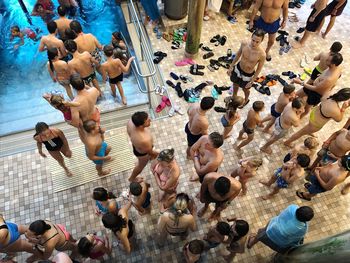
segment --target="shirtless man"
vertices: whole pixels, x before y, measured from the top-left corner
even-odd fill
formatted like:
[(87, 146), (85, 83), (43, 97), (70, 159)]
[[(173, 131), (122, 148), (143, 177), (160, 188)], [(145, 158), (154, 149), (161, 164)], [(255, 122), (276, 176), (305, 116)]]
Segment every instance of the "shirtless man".
[(204, 215), (208, 208), (210, 203), (215, 203), (215, 209), (209, 218), (209, 220), (220, 220), (220, 214), (236, 196), (240, 193), (241, 189), (241, 184), (235, 179), (229, 176), (225, 176), (217, 172), (213, 172), (206, 175), (201, 185), (200, 194), (200, 202), (204, 203), (204, 207), (198, 212), (198, 216), (201, 217)]
[(100, 114), (98, 109), (95, 105), (98, 97), (100, 93), (97, 89), (94, 88), (86, 89), (85, 85), (83, 81), (79, 75), (74, 75), (70, 78), (70, 82), (73, 88), (77, 91), (77, 95), (72, 102), (76, 102), (79, 106), (75, 107), (71, 107), (72, 120), (70, 124), (75, 127), (79, 128), (82, 124), (84, 122), (88, 120), (93, 120), (99, 124), (100, 122)]
[(202, 238), (205, 242), (205, 250), (209, 250), (218, 246), (225, 241), (229, 240), (229, 236), (231, 233), (231, 229), (230, 225), (227, 222), (221, 221), (214, 226), (210, 228), (209, 227), (208, 233)]
[(311, 107), (319, 104), (323, 95), (324, 95), (333, 89), (341, 75), (341, 68), (338, 66), (342, 63), (343, 59), (342, 55), (339, 53), (332, 53), (326, 60), (326, 64), (328, 68), (319, 75), (312, 84), (305, 83), (299, 79), (296, 78), (292, 80), (292, 83), (300, 84), (304, 88), (297, 90), (297, 96), (303, 98), (307, 97), (305, 111), (302, 117), (306, 116), (309, 112)]
[(263, 132), (272, 134), (272, 132), (271, 128), (275, 122), (276, 119), (280, 116), (284, 109), (287, 104), (292, 101), (295, 97), (295, 86), (290, 84), (288, 85), (283, 87), (283, 92), (281, 92), (276, 103), (274, 103), (271, 107), (270, 115), (264, 118), (261, 122), (262, 123), (269, 121), (268, 122), (268, 123), (263, 130)]
[(214, 132), (208, 135), (204, 135), (192, 146), (190, 150), (192, 159), (194, 160), (194, 166), (198, 176), (195, 175), (191, 176), (190, 181), (195, 181), (199, 179), (201, 183), (203, 182), (205, 175), (211, 172), (216, 172), (223, 160), (224, 155), (222, 150), (220, 148), (223, 144), (223, 137), (218, 132)]
[[(271, 55), (269, 54), (270, 50), (273, 45), (275, 41), (277, 31), (281, 26), (282, 30), (285, 26), (288, 18), (288, 8), (289, 0), (256, 0), (252, 13), (250, 17), (249, 25), (249, 29), (252, 29), (254, 25), (254, 19), (260, 9), (261, 14), (259, 19), (255, 23), (256, 28), (264, 30), (269, 36), (268, 42), (266, 50), (266, 60), (271, 62)], [(281, 8), (283, 11), (283, 20), (280, 26), (280, 22)]]
[(288, 129), (292, 127), (292, 126), (297, 127), (300, 125), (301, 114), (304, 112), (304, 106), (303, 101), (299, 98), (295, 98), (293, 101), (288, 104), (284, 109), (281, 115), (281, 116), (276, 119), (274, 127), (274, 131), (270, 138), (260, 149), (263, 153), (272, 154), (271, 145), (280, 139), (285, 136), (288, 131)]
[(209, 124), (206, 114), (210, 109), (214, 106), (215, 102), (214, 98), (210, 97), (203, 97), (199, 105), (195, 104), (189, 107), (187, 113), (189, 117), (189, 121), (185, 127), (185, 131), (187, 135), (187, 141), (188, 145), (187, 150), (187, 158), (190, 159), (191, 157), (190, 149), (202, 136), (208, 134), (208, 130)]
[(250, 43), (246, 42), (241, 42), (241, 45), (227, 73), (230, 77), (230, 79), (233, 83), (233, 96), (237, 96), (239, 88), (242, 87), (245, 96), (243, 105), (238, 108), (242, 108), (249, 103), (249, 99), (250, 89), (254, 81), (259, 75), (265, 62), (265, 58), (266, 56), (265, 51), (261, 48), (260, 43), (263, 41), (265, 32), (258, 29), (252, 35)]
[(39, 51), (41, 52), (45, 51), (49, 48), (57, 48), (59, 51), (59, 56), (60, 58), (64, 58), (67, 55), (65, 47), (63, 41), (59, 39), (56, 37), (57, 31), (57, 26), (56, 22), (52, 21), (51, 21), (47, 24), (48, 32), (49, 30), (49, 35), (45, 36), (42, 37), (40, 41), (39, 47)]
[(100, 92), (99, 96), (102, 96), (102, 92), (100, 89), (98, 82), (96, 78), (96, 74), (93, 65), (97, 63), (95, 59), (87, 52), (79, 53), (77, 50), (77, 44), (72, 40), (69, 40), (65, 41), (65, 46), (69, 53), (73, 55), (73, 59), (68, 62), (68, 65), (76, 72), (80, 75), (84, 82), (88, 85), (92, 82), (94, 87)]
[(338, 162), (321, 167), (317, 167), (314, 172), (310, 177), (310, 182), (304, 185), (308, 192), (297, 191), (296, 193), (299, 198), (310, 201), (312, 197), (320, 193), (332, 190), (336, 186), (344, 181), (347, 177), (349, 173), (350, 169), (350, 155), (344, 155)]
[(314, 68), (310, 77), (310, 78), (307, 83), (308, 84), (312, 85), (316, 79), (317, 78), (328, 68), (327, 61), (328, 57), (333, 53), (338, 53), (340, 52), (342, 48), (342, 44), (339, 42), (334, 42), (330, 48), (329, 52), (322, 52), (317, 55), (314, 59), (314, 61), (319, 61), (318, 65)]
[(261, 119), (260, 114), (264, 109), (264, 102), (260, 101), (255, 101), (253, 104), (252, 108), (250, 109), (248, 113), (247, 118), (243, 123), (243, 127), (240, 131), (237, 140), (242, 140), (245, 133), (247, 134), (247, 138), (246, 138), (236, 147), (236, 150), (242, 150), (240, 149), (249, 143), (254, 139), (254, 131), (257, 126), (261, 126)]
[(61, 40), (64, 41), (66, 40), (65, 31), (66, 29), (70, 28), (70, 23), (73, 21), (70, 19), (66, 18), (66, 11), (65, 7), (61, 6), (60, 5), (57, 9), (57, 10), (59, 17), (59, 18), (55, 20), (56, 24), (57, 24), (58, 32), (59, 35)]
[(107, 80), (107, 74), (108, 76), (113, 98), (114, 97), (116, 97), (116, 89), (115, 85), (117, 85), (122, 101), (122, 102), (125, 106), (127, 103), (121, 83), (123, 80), (123, 73), (125, 73), (129, 71), (131, 64), (131, 63), (134, 59), (134, 57), (129, 58), (128, 62), (127, 63), (125, 67), (119, 58), (115, 59), (113, 57), (114, 48), (110, 45), (106, 45), (103, 49), (106, 57), (107, 57), (107, 61), (101, 65), (102, 78), (104, 82)]
[(261, 197), (264, 201), (271, 198), (278, 193), (280, 189), (284, 188), (288, 188), (295, 181), (300, 178), (304, 175), (304, 169), (308, 167), (310, 162), (310, 158), (305, 154), (298, 154), (297, 158), (294, 158), (287, 162), (283, 163), (282, 167), (278, 168), (273, 175), (268, 181), (262, 180), (258, 181), (262, 184), (269, 187), (276, 182), (276, 184), (271, 192), (267, 195)]
[(84, 142), (87, 157), (96, 165), (96, 169), (99, 176), (103, 176), (109, 174), (111, 171), (111, 169), (103, 170), (103, 165), (105, 161), (111, 161), (112, 157), (108, 155), (112, 148), (104, 141), (104, 137), (105, 129), (101, 128), (98, 123), (92, 120), (88, 120), (83, 122), (83, 126), (80, 133), (83, 144)]
[(128, 121), (127, 126), (127, 132), (133, 147), (133, 152), (135, 156), (136, 156), (138, 160), (136, 165), (132, 172), (131, 176), (127, 179), (131, 182), (136, 181), (143, 181), (143, 177), (137, 178), (138, 174), (139, 175), (150, 160), (155, 159), (159, 152), (153, 150), (153, 139), (149, 128), (151, 124), (151, 120), (146, 112), (135, 112), (132, 116), (131, 120)]

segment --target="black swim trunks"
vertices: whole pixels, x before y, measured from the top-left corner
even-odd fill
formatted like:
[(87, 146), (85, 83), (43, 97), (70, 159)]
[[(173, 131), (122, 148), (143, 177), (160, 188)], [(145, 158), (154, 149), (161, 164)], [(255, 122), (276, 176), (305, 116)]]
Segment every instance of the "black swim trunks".
[(188, 122), (185, 127), (185, 131), (187, 135), (188, 148), (189, 147), (190, 147), (198, 141), (202, 136), (202, 134), (197, 135), (193, 135), (190, 131), (188, 127), (188, 123), (189, 124)]
[(313, 9), (313, 10), (308, 18), (305, 30), (312, 32), (316, 32), (325, 16), (326, 12), (326, 8), (325, 8), (317, 15), (313, 22), (311, 22), (309, 21), (310, 17), (314, 15), (316, 11), (316, 9)]
[(110, 78), (109, 81), (110, 84), (117, 84), (117, 82), (122, 82), (123, 80), (123, 73), (121, 73), (121, 74), (114, 78)]
[(149, 153), (141, 153), (137, 151), (134, 145), (132, 145), (133, 147), (133, 152), (136, 157), (142, 157), (147, 155)]
[(303, 89), (304, 93), (308, 96), (307, 100), (307, 104), (310, 105), (315, 106), (319, 104), (321, 100), (322, 97), (323, 96), (318, 93), (314, 91), (308, 89), (304, 87)]
[(216, 207), (220, 207), (227, 203), (227, 200), (219, 201), (218, 201), (212, 197), (210, 193), (208, 187), (204, 193), (204, 203), (215, 203), (216, 205)]
[(246, 88), (244, 87), (251, 81), (255, 71), (251, 73), (247, 73), (242, 70), (240, 66), (240, 63), (238, 63), (234, 68), (231, 75), (230, 80), (235, 84), (242, 88)]
[(314, 80), (321, 75), (322, 71), (321, 73), (318, 67), (319, 66), (316, 66), (313, 70), (311, 75), (310, 78), (312, 80)]
[(92, 74), (86, 77), (82, 78), (86, 84), (90, 84), (95, 78), (96, 80), (96, 75), (95, 70)]
[(250, 128), (249, 129), (246, 123), (246, 121), (244, 121), (243, 126), (243, 128), (244, 132), (248, 134), (248, 135), (253, 134), (254, 134), (254, 129)]
[(328, 15), (335, 16), (340, 16), (342, 13), (347, 3), (347, 1), (345, 1), (343, 5), (339, 7), (336, 11), (336, 14), (334, 15), (332, 14), (335, 8), (339, 1), (338, 0), (334, 0), (329, 4), (328, 4), (326, 8), (326, 12), (325, 16), (330, 16)]

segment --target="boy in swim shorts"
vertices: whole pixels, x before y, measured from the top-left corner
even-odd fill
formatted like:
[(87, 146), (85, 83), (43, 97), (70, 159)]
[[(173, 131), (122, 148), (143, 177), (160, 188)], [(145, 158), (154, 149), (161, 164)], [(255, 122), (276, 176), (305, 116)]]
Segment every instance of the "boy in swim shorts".
[(151, 195), (149, 191), (150, 186), (151, 185), (147, 183), (143, 181), (144, 182), (132, 182), (130, 185), (130, 193), (132, 196), (132, 204), (138, 211), (140, 215), (149, 214), (151, 211)]

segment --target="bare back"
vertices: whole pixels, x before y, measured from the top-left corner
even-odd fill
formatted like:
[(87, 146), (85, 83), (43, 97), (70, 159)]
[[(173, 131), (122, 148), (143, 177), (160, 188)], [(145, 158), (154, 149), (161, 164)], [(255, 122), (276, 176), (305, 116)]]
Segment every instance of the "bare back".
[(65, 39), (65, 30), (69, 28), (70, 28), (70, 23), (72, 20), (65, 17), (60, 17), (54, 22), (56, 22), (59, 35), (61, 39)]
[[(60, 60), (58, 60), (53, 62), (54, 70), (55, 73), (57, 78), (59, 81), (64, 80), (69, 80), (71, 75), (71, 69), (67, 62)], [(49, 70), (51, 71), (49, 61), (47, 65)]]
[(329, 52), (322, 52), (318, 55), (319, 61), (318, 68), (322, 71), (324, 71), (328, 68), (327, 63), (328, 62), (326, 62), (330, 54)]
[(77, 95), (72, 102), (76, 102), (80, 104), (79, 106), (75, 107), (71, 107), (72, 112), (76, 111), (79, 113), (79, 117), (83, 122), (92, 119), (91, 117), (94, 113), (96, 109), (95, 108), (96, 103), (99, 95), (99, 91), (96, 88), (92, 87), (91, 89), (79, 91)]
[(280, 118), (281, 122), (281, 127), (282, 125), (283, 129), (287, 129), (293, 126), (296, 127), (300, 124), (300, 115), (297, 115), (295, 111), (294, 111), (292, 107), (292, 103), (289, 103), (285, 108), (282, 113)]
[(122, 70), (120, 64), (123, 63), (119, 60), (121, 59), (114, 59), (107, 61), (102, 64), (103, 69), (107, 72), (109, 78), (114, 78), (118, 76), (122, 73)]
[(340, 133), (338, 135), (331, 143), (329, 147), (329, 149), (331, 152), (332, 153), (338, 157), (341, 157), (350, 151), (350, 138), (349, 131), (346, 129), (342, 129)]
[(209, 126), (209, 123), (207, 118), (205, 114), (201, 114), (200, 111), (200, 106), (197, 104), (192, 106), (188, 109), (188, 112), (189, 120), (188, 127), (190, 131), (193, 135), (206, 134)]
[(247, 73), (252, 73), (254, 72), (257, 65), (262, 58), (266, 59), (265, 58), (265, 51), (260, 47), (256, 49), (253, 49), (248, 42), (243, 42), (241, 43), (242, 47), (242, 52), (241, 59), (239, 63), (242, 70)]
[(211, 173), (207, 174), (204, 179), (204, 180), (208, 180), (208, 190), (212, 198), (219, 202), (222, 201), (227, 201), (231, 200), (236, 196), (238, 195), (241, 190), (241, 183), (237, 180), (234, 178), (230, 176), (224, 176), (229, 179), (231, 183), (231, 186), (229, 192), (223, 196), (219, 195), (216, 191), (214, 186), (217, 179), (224, 175), (214, 172)]
[(254, 110), (255, 109), (250, 109), (248, 113), (246, 121), (247, 127), (251, 129), (255, 129), (258, 124), (261, 120), (259, 113)]
[(86, 51), (90, 53), (97, 49), (99, 45), (99, 44), (96, 38), (96, 37), (89, 33), (89, 34), (80, 33), (74, 40), (76, 43), (78, 48), (78, 52), (82, 53), (82, 52)]
[(331, 70), (330, 68), (326, 69), (318, 78), (317, 77), (313, 84), (316, 88), (315, 91), (321, 95), (323, 95), (328, 92), (332, 90), (336, 84), (341, 75), (341, 69), (338, 67)]
[(337, 185), (343, 182), (346, 178), (348, 174), (348, 172), (339, 167), (338, 162), (322, 167), (320, 171), (320, 178), (327, 184), (328, 182), (331, 186), (329, 190), (330, 190), (336, 186)]
[(92, 65), (92, 56), (87, 52), (82, 52), (84, 53), (74, 55), (73, 59), (68, 62), (69, 66), (83, 78), (87, 77), (93, 73), (94, 72), (94, 68)]
[(279, 96), (275, 106), (275, 111), (279, 113), (283, 112), (283, 111), (286, 106), (290, 101), (289, 97), (288, 97), (282, 92)]
[(48, 36), (43, 36), (40, 43), (39, 48), (40, 51), (44, 51), (46, 46), (46, 49), (55, 48), (57, 48), (59, 52), (59, 57), (63, 57), (66, 56), (66, 49), (65, 49), (63, 41), (52, 35), (46, 35)]

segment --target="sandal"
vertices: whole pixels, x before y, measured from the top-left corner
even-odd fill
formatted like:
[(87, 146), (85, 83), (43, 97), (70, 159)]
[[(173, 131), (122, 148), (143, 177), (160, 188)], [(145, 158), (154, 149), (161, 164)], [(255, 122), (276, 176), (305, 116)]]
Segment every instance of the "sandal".
[(214, 108), (214, 112), (215, 111), (219, 113), (226, 113), (227, 109), (223, 107), (215, 106)]
[(164, 101), (166, 105), (167, 106), (171, 106), (171, 103), (168, 97), (167, 96), (163, 96), (162, 99), (162, 101)]
[(164, 32), (162, 36), (163, 38), (164, 39), (169, 42), (172, 40), (172, 36), (167, 32)]
[(227, 37), (226, 36), (222, 36), (219, 41), (222, 47), (223, 46), (224, 46), (227, 40)]
[(179, 82), (177, 82), (176, 86), (174, 88), (177, 93), (177, 94), (180, 98), (183, 97), (183, 92), (181, 87), (181, 83)]
[(178, 80), (179, 79), (179, 75), (178, 77), (175, 73), (171, 72), (170, 71), (170, 75), (174, 80)]
[(203, 51), (210, 52), (214, 50), (211, 49), (207, 46), (201, 46), (201, 48)]
[(203, 69), (206, 67), (204, 65), (194, 64), (195, 65), (191, 65), (190, 69)]
[(206, 53), (204, 56), (203, 54), (203, 59), (207, 59), (214, 56), (214, 53), (213, 52), (210, 52)]
[(213, 65), (209, 65), (206, 67), (210, 70), (208, 71), (214, 72), (215, 70), (213, 67)]
[(254, 83), (256, 84), (251, 85), (253, 86), (255, 90), (264, 95), (266, 94), (263, 87), (260, 86), (259, 88), (258, 84)]
[(259, 83), (263, 82), (266, 78), (266, 76), (260, 76), (262, 77), (258, 77), (255, 81), (255, 82)]
[(195, 67), (190, 69), (190, 73), (193, 75), (197, 75), (202, 76), (204, 75), (204, 72), (199, 71), (199, 68)]
[(275, 80), (270, 80), (267, 84), (268, 88), (269, 87), (273, 86), (277, 84), (277, 81)]
[(296, 195), (300, 198), (307, 201), (311, 201), (311, 198), (305, 197), (303, 192), (297, 191), (296, 190)]
[(212, 38), (211, 40), (210, 38), (210, 43), (214, 43), (218, 41), (219, 41), (220, 37), (219, 33), (218, 35), (217, 35), (213, 37)]
[(269, 87), (264, 87), (263, 89), (266, 95), (270, 96), (271, 95), (271, 91), (270, 91)]
[(164, 100), (163, 101), (163, 97), (162, 96), (162, 101), (160, 103), (156, 108), (156, 112), (159, 113), (166, 107), (166, 104)]
[(175, 88), (175, 84), (173, 82), (169, 80), (168, 81), (167, 79), (166, 84), (173, 88)]

